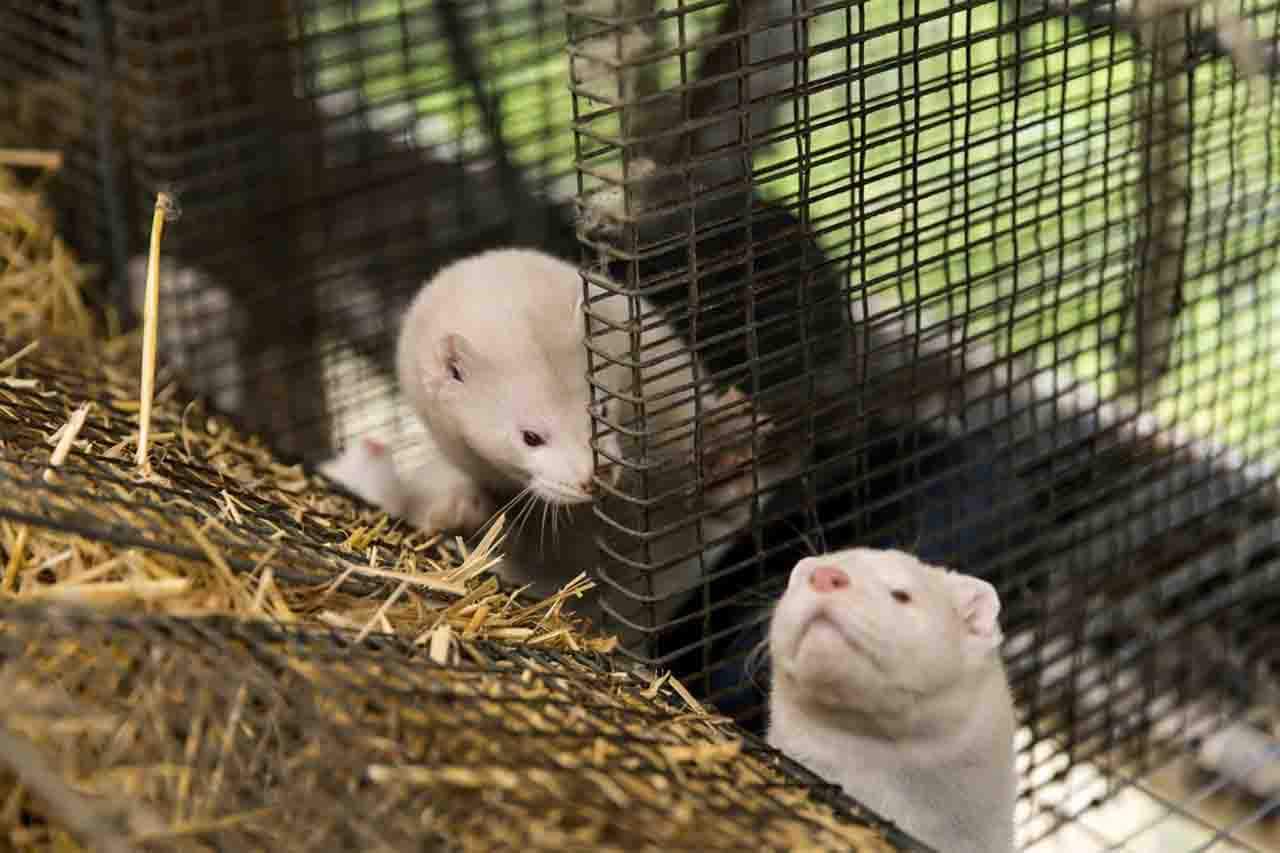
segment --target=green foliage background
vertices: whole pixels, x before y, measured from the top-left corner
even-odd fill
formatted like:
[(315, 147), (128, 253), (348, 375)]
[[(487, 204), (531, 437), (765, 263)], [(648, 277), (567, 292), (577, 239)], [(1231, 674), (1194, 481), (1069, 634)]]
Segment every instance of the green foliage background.
[[(807, 162), (809, 217), (830, 257), (847, 267), (852, 295), (880, 294), (919, 310), (926, 321), (967, 316), (967, 333), (992, 340), (1002, 352), (1033, 350), (1041, 363), (1067, 364), (1077, 378), (1106, 396), (1114, 390), (1114, 357), (1139, 221), (1137, 136), (1133, 122), (1134, 46), (1123, 36), (1089, 36), (1081, 24), (1041, 23), (1024, 30), (1017, 97), (1011, 85), (1016, 53), (1008, 7), (994, 1), (963, 5), (937, 0), (871, 0), (849, 9), (820, 4), (810, 29), (812, 94), (797, 106), (796, 132), (756, 158), (764, 193), (783, 202), (799, 197), (801, 164)], [(1179, 367), (1164, 383), (1157, 412), (1199, 432), (1240, 445), (1254, 458), (1271, 455), (1280, 411), (1280, 353), (1272, 331), (1280, 311), (1280, 278), (1274, 270), (1280, 239), (1280, 201), (1272, 191), (1279, 169), (1276, 98), (1270, 87), (1251, 103), (1228, 61), (1202, 62), (1191, 77), (1191, 110), (1197, 131), (1190, 152), (1193, 198)], [(482, 152), (484, 140), (473, 104), (454, 78), (429, 0), (382, 0), (314, 12), (306, 25), (319, 47), (314, 82), (323, 90), (358, 88), (371, 105), (408, 103), (424, 118), (419, 127), (434, 142)], [(572, 181), (574, 166), (573, 100), (569, 90), (564, 21), (557, 2), (489, 0), (463, 5), (492, 87), (502, 94), (507, 134), (523, 167), (542, 179)], [(719, 9), (687, 14), (684, 38), (695, 40)], [(663, 68), (667, 83), (679, 81), (678, 62)]]

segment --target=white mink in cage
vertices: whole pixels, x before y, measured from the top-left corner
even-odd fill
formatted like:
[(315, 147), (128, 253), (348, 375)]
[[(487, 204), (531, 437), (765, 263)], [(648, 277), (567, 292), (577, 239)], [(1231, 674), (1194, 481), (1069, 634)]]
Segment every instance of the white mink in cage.
[[(431, 459), (415, 484), (422, 502), (416, 522), (426, 530), (473, 531), (500, 507), (498, 502), (527, 494), (552, 506), (569, 507), (589, 503), (595, 495), (591, 421), (584, 417), (591, 400), (581, 278), (575, 266), (536, 250), (512, 249), (481, 252), (441, 269), (415, 297), (400, 333), (396, 366), (401, 389), (426, 429)], [(651, 399), (680, 399), (680, 390), (693, 384), (692, 358), (676, 358), (647, 372), (642, 391)], [(591, 342), (621, 358), (628, 354), (630, 318), (623, 298), (601, 300), (598, 310), (609, 313), (610, 330)], [(650, 418), (647, 425), (654, 433), (690, 420), (696, 412), (693, 398)], [(648, 319), (641, 338), (646, 358), (651, 358), (655, 347), (679, 339), (664, 322)], [(630, 385), (629, 367), (607, 368), (606, 386), (618, 393)], [(604, 440), (603, 452), (616, 460), (620, 454), (615, 433)], [(631, 411), (619, 411), (625, 423), (633, 418)], [(645, 306), (646, 319), (657, 313)]]
[[(400, 387), (425, 426), (428, 462), (404, 475), (400, 489), (385, 489), (390, 463), (356, 445), (326, 467), (356, 494), (381, 492), (383, 509), (402, 508), (404, 516), (424, 531), (475, 532), (502, 508), (510, 509), (514, 519), (504, 549), (508, 556), (499, 570), (509, 581), (533, 585), (535, 593), (550, 594), (593, 564), (600, 525), (590, 504), (597, 499), (592, 424), (586, 414), (591, 403), (581, 277), (574, 266), (533, 250), (495, 250), (470, 257), (441, 270), (420, 292), (403, 326), (398, 354)], [(642, 303), (643, 393), (650, 405), (642, 427), (663, 447), (639, 453), (634, 440), (619, 441), (619, 434), (640, 425), (630, 399), (632, 370), (617, 363), (597, 377), (613, 396), (605, 414), (611, 427), (599, 441), (604, 457), (626, 463), (611, 465), (609, 475), (620, 496), (610, 507), (616, 526), (656, 536), (646, 562), (663, 566), (652, 593), (660, 622), (696, 587), (701, 558), (711, 561), (750, 520), (764, 493), (798, 469), (800, 457), (786, 450), (756, 453), (772, 427), (737, 389), (717, 390), (696, 382), (696, 359), (670, 327)], [(621, 360), (629, 349), (627, 308), (620, 297), (600, 302), (616, 329), (591, 342)], [(649, 512), (627, 497), (641, 497), (646, 485), (649, 494), (665, 496)], [(704, 442), (695, 448), (693, 421), (700, 417)], [(618, 579), (632, 589), (642, 583), (625, 570)], [(709, 481), (699, 496), (698, 472)], [(576, 609), (594, 617), (592, 603)]]
[(473, 255), (442, 268), (417, 294), (403, 322), (397, 349), (397, 373), (402, 393), (425, 426), (428, 461), (411, 484), (417, 495), (415, 524), (430, 532), (441, 530), (473, 532), (499, 508), (498, 499), (527, 493), (554, 506), (575, 506), (592, 500), (594, 463), (590, 424), (583, 416), (591, 394), (585, 381), (587, 358), (583, 343), (580, 279), (572, 266), (535, 251), (496, 250)]
[(1015, 714), (1001, 656), (1000, 600), (993, 586), (976, 577), (933, 567), (901, 551), (857, 548), (799, 560), (770, 622), (769, 650), (772, 666), (768, 743), (844, 789), (847, 794), (931, 846), (956, 853), (1010, 853), (1013, 849), (1014, 809), (1017, 785), (1014, 758)]

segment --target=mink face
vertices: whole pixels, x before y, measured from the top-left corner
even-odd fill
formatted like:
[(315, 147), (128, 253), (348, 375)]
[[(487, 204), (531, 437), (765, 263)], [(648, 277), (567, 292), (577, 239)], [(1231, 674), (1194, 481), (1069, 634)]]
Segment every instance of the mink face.
[(400, 366), (401, 384), (440, 449), (460, 468), (497, 493), (527, 491), (548, 502), (566, 506), (592, 500), (594, 455), (591, 445), (590, 393), (582, 311), (582, 281), (575, 267), (540, 253), (522, 250), (502, 250), (472, 256), (441, 271), (412, 308), (401, 339)]
[(1014, 762), (1015, 715), (1000, 655), (999, 600), (994, 587), (979, 578), (931, 566), (901, 551), (858, 548), (807, 558), (797, 563), (770, 625), (770, 648), (773, 664), (768, 742), (935, 849), (971, 853), (1006, 853), (1013, 850), (1013, 815), (1017, 780)]
[(993, 621), (999, 605), (993, 589), (982, 580), (932, 567), (901, 551), (853, 549), (801, 560), (794, 569), (770, 624), (770, 648), (775, 680), (797, 703), (869, 715), (900, 714), (922, 699), (941, 693), (986, 665), (1000, 638)]
[(437, 409), (432, 418), (433, 427), (445, 430), (481, 464), (507, 480), (513, 490), (526, 489), (547, 502), (571, 505), (591, 500), (594, 459), (590, 443), (589, 390), (585, 381), (586, 361), (580, 343), (566, 330), (562, 340), (545, 340), (542, 347), (510, 342), (482, 350), (462, 333), (450, 333), (441, 346), (439, 370), (445, 375), (436, 396)]

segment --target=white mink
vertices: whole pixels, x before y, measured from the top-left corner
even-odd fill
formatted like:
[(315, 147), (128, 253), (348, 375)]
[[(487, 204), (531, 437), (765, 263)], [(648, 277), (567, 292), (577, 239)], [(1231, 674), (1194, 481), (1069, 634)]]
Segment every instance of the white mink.
[(802, 559), (794, 568), (770, 624), (771, 686), (768, 741), (773, 745), (921, 841), (949, 853), (1008, 853), (1013, 850), (1013, 815), (1016, 792), (1014, 757), (1015, 716), (1000, 652), (999, 595), (982, 579), (928, 565), (901, 551), (858, 548)]
[[(416, 295), (401, 330), (397, 352), (397, 372), (402, 391), (425, 427), (429, 463), (405, 479), (416, 494), (414, 522), (427, 531), (474, 532), (505, 502), (524, 491), (553, 506), (587, 505), (594, 497), (594, 466), (582, 280), (576, 267), (536, 250), (505, 249), (482, 252), (444, 267)], [(629, 349), (625, 300), (604, 300), (616, 330), (591, 341), (609, 352), (624, 355)], [(649, 370), (643, 391), (648, 398), (693, 380), (691, 358), (680, 369)], [(647, 423), (650, 430), (692, 415), (692, 400)], [(642, 332), (642, 344), (676, 337), (664, 322)], [(606, 385), (624, 391), (629, 371), (619, 365)]]
[(402, 517), (408, 509), (408, 496), (402, 484), (391, 452), (381, 441), (364, 437), (350, 444), (334, 458), (318, 466), (320, 472), (363, 500), (393, 516)]
[[(409, 495), (409, 521), (426, 531), (472, 532), (522, 492), (543, 503), (522, 516), (519, 501), (510, 505), (510, 525), (499, 572), (510, 583), (531, 585), (535, 594), (549, 596), (580, 572), (595, 568), (597, 536), (627, 539), (597, 519), (588, 373), (582, 280), (575, 266), (535, 250), (510, 249), (484, 252), (443, 268), (416, 297), (401, 331), (397, 362), (402, 391), (426, 427), (429, 462), (402, 478)], [(620, 439), (638, 425), (633, 395), (627, 299), (609, 298), (596, 303), (594, 314), (605, 313), (613, 332), (591, 338), (591, 345), (619, 360), (595, 378), (615, 396), (606, 403), (605, 419), (616, 427), (600, 439), (605, 455), (631, 464), (613, 467), (614, 486), (625, 496), (643, 494), (635, 466), (659, 466), (649, 477), (648, 495), (668, 494), (648, 514), (622, 498), (610, 500), (604, 513), (618, 525), (643, 532), (673, 528), (668, 535), (656, 536), (644, 564), (673, 563), (655, 581), (657, 620), (666, 619), (700, 577), (699, 553), (709, 561), (728, 544), (706, 551), (699, 544), (727, 538), (748, 523), (752, 510), (752, 486), (769, 487), (796, 470), (800, 459), (785, 453), (766, 464), (757, 458), (750, 403), (739, 391), (717, 393), (702, 383), (694, 390), (697, 360), (667, 323), (641, 298), (642, 394), (646, 402), (645, 433), (660, 438), (663, 448), (643, 447), (634, 438)], [(695, 505), (694, 414), (703, 411), (704, 469), (721, 480)], [(641, 585), (624, 561), (605, 562), (603, 580), (634, 590)], [(598, 618), (597, 596), (573, 606), (581, 614)], [(719, 408), (735, 410), (722, 413), (708, 425), (707, 414)], [(691, 517), (704, 508), (714, 513), (694, 523)]]

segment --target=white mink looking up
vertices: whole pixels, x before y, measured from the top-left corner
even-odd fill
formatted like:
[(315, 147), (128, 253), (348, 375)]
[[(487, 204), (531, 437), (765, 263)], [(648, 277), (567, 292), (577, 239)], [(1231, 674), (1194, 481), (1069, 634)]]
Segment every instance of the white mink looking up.
[(796, 564), (770, 623), (771, 682), (768, 742), (925, 843), (948, 853), (1012, 853), (1016, 778), (1014, 763), (1014, 710), (1000, 653), (999, 598), (993, 587), (979, 578), (931, 566), (902, 551), (857, 548), (805, 559)]

